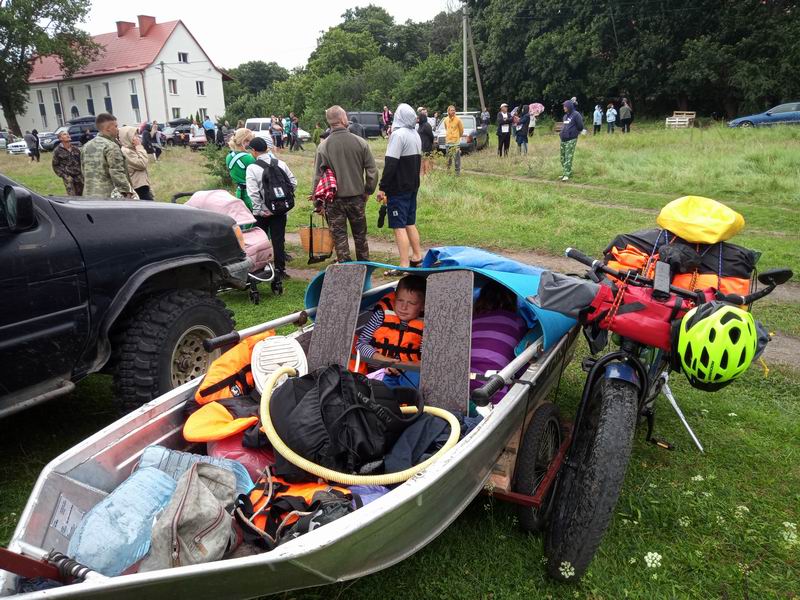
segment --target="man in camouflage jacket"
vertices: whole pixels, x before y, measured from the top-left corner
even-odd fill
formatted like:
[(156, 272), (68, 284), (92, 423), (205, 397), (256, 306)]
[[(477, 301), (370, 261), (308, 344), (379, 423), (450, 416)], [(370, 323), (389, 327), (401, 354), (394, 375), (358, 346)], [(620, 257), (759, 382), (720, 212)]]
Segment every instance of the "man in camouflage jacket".
[(70, 136), (68, 132), (64, 131), (59, 134), (59, 144), (55, 146), (52, 159), (52, 167), (54, 172), (63, 180), (66, 190), (67, 196), (82, 196), (84, 184), (81, 168), (81, 153), (79, 149), (71, 144)]
[(97, 116), (96, 123), (98, 134), (83, 147), (81, 154), (81, 164), (84, 177), (84, 196), (98, 198), (132, 198), (134, 194), (127, 172), (126, 163), (118, 142), (118, 128), (116, 119), (112, 114), (102, 113)]

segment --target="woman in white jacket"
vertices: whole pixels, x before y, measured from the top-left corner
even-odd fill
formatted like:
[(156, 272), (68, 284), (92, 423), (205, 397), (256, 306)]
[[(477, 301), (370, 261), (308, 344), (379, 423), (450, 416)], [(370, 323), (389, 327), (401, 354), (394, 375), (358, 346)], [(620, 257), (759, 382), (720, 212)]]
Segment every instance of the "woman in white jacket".
[(147, 200), (154, 200), (148, 173), (149, 158), (135, 127), (126, 126), (119, 129), (119, 138), (122, 152), (126, 160), (126, 164), (128, 176), (135, 191), (140, 199)]

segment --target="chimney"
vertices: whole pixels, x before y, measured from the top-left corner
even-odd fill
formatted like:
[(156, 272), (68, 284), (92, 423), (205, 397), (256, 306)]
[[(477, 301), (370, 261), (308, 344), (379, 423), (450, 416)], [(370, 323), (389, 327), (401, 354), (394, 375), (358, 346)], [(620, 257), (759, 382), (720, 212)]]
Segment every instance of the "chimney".
[(135, 23), (131, 22), (121, 21), (116, 22), (117, 29), (117, 33), (118, 37), (122, 37), (130, 30), (135, 27)]
[(140, 37), (146, 37), (151, 28), (157, 23), (155, 17), (143, 15), (138, 15), (137, 17), (139, 24), (139, 33)]

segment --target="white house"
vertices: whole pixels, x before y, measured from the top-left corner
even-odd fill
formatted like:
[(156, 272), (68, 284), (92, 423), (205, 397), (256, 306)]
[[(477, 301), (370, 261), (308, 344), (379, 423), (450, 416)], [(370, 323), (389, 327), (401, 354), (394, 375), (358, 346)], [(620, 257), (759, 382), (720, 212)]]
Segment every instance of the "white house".
[(21, 130), (53, 131), (70, 119), (110, 112), (116, 116), (119, 123), (131, 125), (154, 120), (161, 122), (200, 114), (201, 118), (223, 116), (225, 109), (222, 80), (228, 77), (215, 66), (181, 20), (159, 23), (151, 16), (139, 15), (137, 24), (118, 20), (116, 32), (94, 36), (93, 40), (103, 47), (98, 58), (66, 80), (56, 60), (48, 56), (36, 58), (30, 80), (29, 98), (26, 113), (17, 117)]

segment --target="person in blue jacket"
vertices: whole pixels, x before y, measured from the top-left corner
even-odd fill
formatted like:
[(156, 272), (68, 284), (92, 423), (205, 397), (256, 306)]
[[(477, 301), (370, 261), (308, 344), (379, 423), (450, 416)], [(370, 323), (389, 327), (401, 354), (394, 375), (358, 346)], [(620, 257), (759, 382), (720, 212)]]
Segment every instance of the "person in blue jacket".
[(568, 100), (563, 103), (564, 116), (563, 121), (563, 126), (560, 132), (560, 157), (563, 170), (562, 181), (568, 181), (572, 175), (572, 164), (578, 138), (584, 128), (583, 119), (581, 113), (576, 110), (574, 101)]

